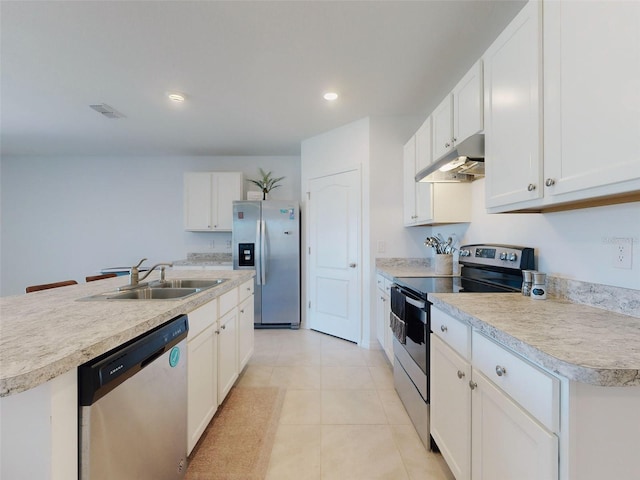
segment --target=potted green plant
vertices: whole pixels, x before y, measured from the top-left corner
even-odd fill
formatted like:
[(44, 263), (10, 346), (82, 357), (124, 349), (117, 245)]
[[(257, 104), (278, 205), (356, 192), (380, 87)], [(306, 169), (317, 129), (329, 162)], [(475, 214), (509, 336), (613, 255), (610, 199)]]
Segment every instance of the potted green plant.
[(271, 190), (280, 186), (278, 182), (282, 181), (285, 177), (278, 177), (276, 178), (272, 177), (272, 172), (266, 172), (261, 168), (258, 169), (262, 178), (258, 179), (248, 179), (248, 181), (258, 186), (261, 190), (263, 194), (263, 200), (267, 200), (267, 195)]

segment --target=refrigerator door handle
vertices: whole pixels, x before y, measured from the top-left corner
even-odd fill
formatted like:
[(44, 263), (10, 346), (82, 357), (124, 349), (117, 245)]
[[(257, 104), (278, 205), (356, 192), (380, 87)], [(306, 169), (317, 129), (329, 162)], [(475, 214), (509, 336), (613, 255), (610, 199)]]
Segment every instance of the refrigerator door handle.
[(262, 255), (261, 246), (262, 232), (261, 221), (257, 219), (256, 224), (256, 243), (257, 243), (254, 254), (255, 255), (256, 275), (256, 285), (262, 285), (261, 280)]
[(264, 221), (260, 221), (261, 227), (261, 234), (260, 239), (261, 243), (260, 250), (260, 277), (261, 285), (266, 285), (266, 260), (267, 256), (266, 245), (266, 225)]

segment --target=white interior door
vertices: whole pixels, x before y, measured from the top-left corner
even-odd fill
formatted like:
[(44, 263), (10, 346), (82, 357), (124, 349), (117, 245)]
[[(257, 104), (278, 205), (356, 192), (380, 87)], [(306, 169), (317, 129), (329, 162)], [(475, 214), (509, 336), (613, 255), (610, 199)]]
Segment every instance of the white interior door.
[(361, 330), (361, 271), (360, 236), (361, 222), (360, 173), (356, 170), (310, 180), (309, 217), (308, 221), (309, 229), (309, 327), (313, 329), (355, 342), (359, 341)]

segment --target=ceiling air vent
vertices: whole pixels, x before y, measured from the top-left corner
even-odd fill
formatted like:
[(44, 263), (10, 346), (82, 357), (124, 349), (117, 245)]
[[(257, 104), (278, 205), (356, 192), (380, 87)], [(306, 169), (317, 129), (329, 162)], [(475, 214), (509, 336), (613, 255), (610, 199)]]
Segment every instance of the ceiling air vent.
[(112, 119), (123, 118), (126, 116), (106, 104), (96, 104), (94, 105), (90, 105), (90, 109), (91, 108), (106, 117)]

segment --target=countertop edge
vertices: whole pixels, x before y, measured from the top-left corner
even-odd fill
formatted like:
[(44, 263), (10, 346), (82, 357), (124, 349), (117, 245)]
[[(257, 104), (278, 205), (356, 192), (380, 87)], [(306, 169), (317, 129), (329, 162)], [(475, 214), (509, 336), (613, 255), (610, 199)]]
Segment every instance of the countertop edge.
[[(255, 270), (235, 270), (234, 277), (216, 287), (202, 291), (183, 300), (151, 300), (159, 306), (161, 301), (166, 304), (167, 310), (147, 318), (142, 318), (139, 323), (132, 324), (129, 328), (116, 332), (111, 336), (94, 344), (81, 346), (70, 354), (53, 360), (49, 363), (41, 365), (18, 374), (0, 378), (0, 398), (20, 393), (29, 390), (47, 382), (112, 349), (182, 314), (186, 314), (237, 287), (249, 279), (255, 277)], [(210, 271), (198, 276), (205, 278), (207, 273), (213, 276), (220, 276), (221, 272)], [(190, 271), (181, 271), (180, 275), (168, 277), (177, 278)]]
[(640, 386), (640, 369), (607, 369), (574, 364), (558, 358), (543, 351), (478, 318), (439, 298), (436, 293), (428, 299), (437, 307), (456, 318), (470, 325), (481, 333), (523, 357), (527, 360), (557, 375), (564, 377), (569, 380), (599, 386), (613, 387)]

